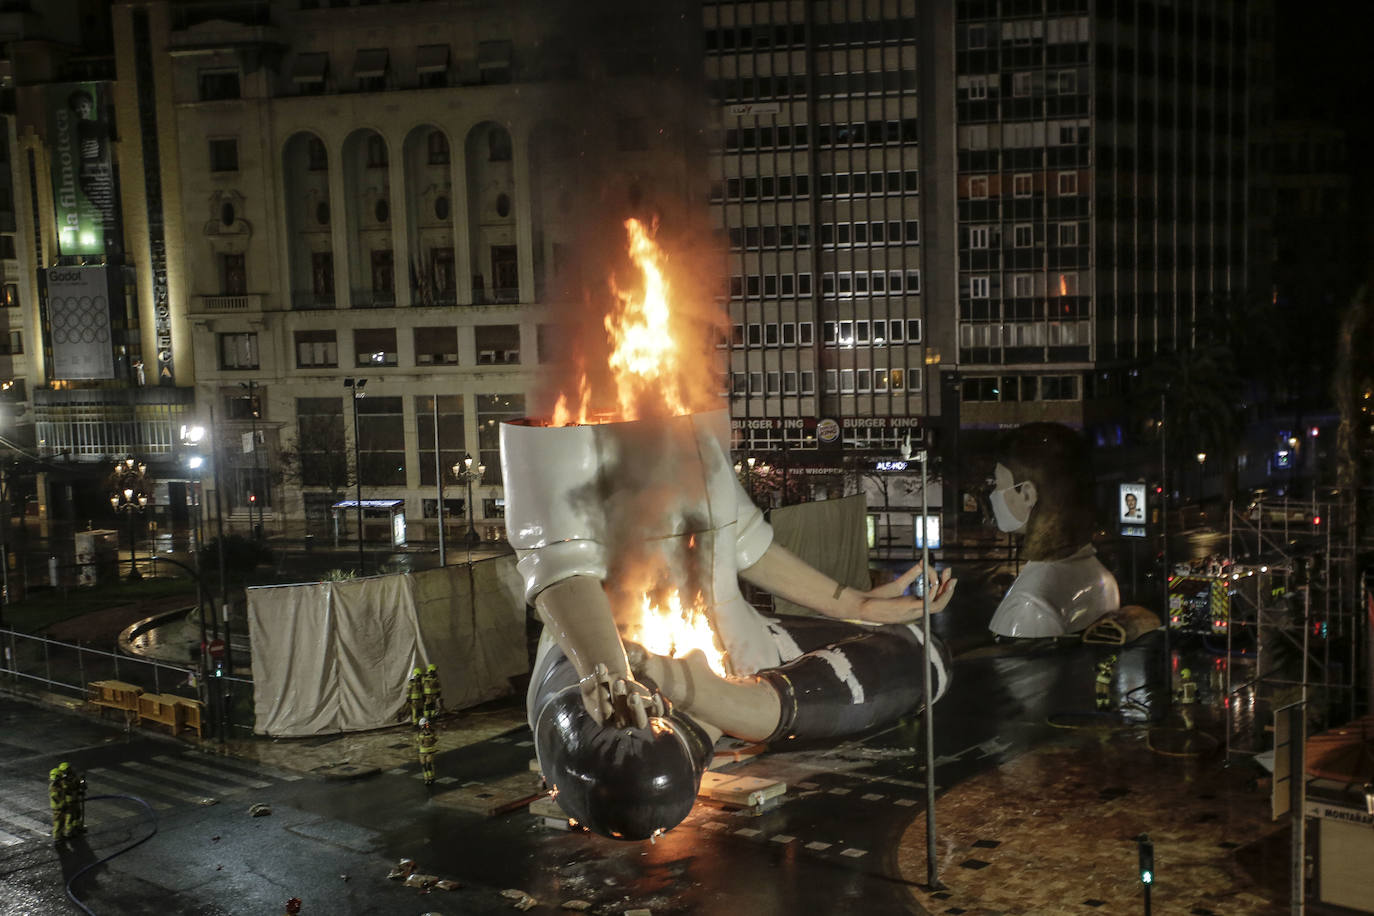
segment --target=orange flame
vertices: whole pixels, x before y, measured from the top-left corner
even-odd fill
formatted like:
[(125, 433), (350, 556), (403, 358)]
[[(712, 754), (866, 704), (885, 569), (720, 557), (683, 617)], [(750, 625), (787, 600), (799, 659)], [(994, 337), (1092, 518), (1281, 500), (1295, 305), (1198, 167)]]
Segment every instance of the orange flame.
[(711, 669), (723, 677), (728, 676), (724, 654), (718, 647), (709, 619), (699, 606), (684, 606), (679, 591), (675, 588), (665, 598), (662, 606), (655, 605), (647, 593), (643, 594), (640, 620), (627, 629), (626, 638), (641, 645), (654, 654), (680, 658), (695, 650), (701, 650), (706, 656)]
[(631, 218), (623, 222), (629, 237), (628, 255), (643, 279), (642, 290), (622, 290), (612, 275), (609, 282), (617, 304), (603, 319), (610, 351), (606, 362), (615, 386), (614, 397), (619, 413), (591, 411), (592, 389), (584, 367), (578, 374), (575, 392), (561, 391), (549, 420), (551, 426), (638, 420), (647, 414), (677, 416), (693, 412), (690, 378), (701, 370), (689, 364), (673, 334), (670, 288), (666, 273), (667, 256), (653, 239), (650, 231), (641, 221)]

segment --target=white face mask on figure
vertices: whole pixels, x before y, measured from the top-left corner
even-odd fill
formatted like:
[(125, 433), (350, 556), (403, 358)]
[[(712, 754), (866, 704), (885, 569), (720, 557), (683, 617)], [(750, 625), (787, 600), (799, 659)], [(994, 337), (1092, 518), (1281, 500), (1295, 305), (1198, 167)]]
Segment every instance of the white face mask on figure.
[(1036, 501), (1036, 492), (1034, 484), (1030, 481), (1015, 482), (1011, 471), (999, 463), (995, 469), (995, 486), (989, 495), (989, 499), (997, 526), (1002, 532), (1011, 533), (1019, 531), (1025, 527), (1031, 511)]

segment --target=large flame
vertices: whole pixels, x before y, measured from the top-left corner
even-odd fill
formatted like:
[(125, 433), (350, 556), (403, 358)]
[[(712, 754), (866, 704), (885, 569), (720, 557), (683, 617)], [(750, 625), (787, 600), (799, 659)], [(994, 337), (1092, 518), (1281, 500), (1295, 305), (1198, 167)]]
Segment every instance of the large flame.
[(642, 596), (641, 612), (638, 622), (627, 627), (626, 638), (641, 645), (654, 654), (677, 658), (681, 658), (698, 649), (704, 653), (712, 670), (723, 677), (728, 676), (724, 654), (718, 646), (709, 619), (699, 606), (684, 606), (679, 590), (674, 589), (664, 597), (661, 604), (656, 604), (647, 592)]
[(564, 390), (559, 396), (549, 421), (551, 426), (640, 420), (644, 415), (677, 416), (692, 412), (689, 375), (701, 373), (701, 367), (689, 366), (673, 333), (670, 288), (666, 273), (667, 257), (642, 222), (631, 217), (623, 222), (629, 237), (628, 255), (643, 279), (640, 289), (624, 290), (612, 275), (609, 282), (617, 304), (603, 319), (610, 351), (606, 362), (615, 386), (614, 397), (618, 412), (590, 410), (593, 392), (584, 367), (576, 375), (575, 391)]

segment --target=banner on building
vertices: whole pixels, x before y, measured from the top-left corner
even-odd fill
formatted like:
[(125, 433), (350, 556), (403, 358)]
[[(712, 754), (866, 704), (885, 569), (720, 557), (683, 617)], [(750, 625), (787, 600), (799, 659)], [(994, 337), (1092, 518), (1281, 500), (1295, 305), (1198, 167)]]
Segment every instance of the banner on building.
[(49, 269), (46, 273), (48, 313), (52, 351), (51, 376), (56, 379), (111, 379), (115, 377), (114, 359), (108, 290), (107, 267), (62, 267)]
[(118, 247), (118, 229), (116, 199), (106, 95), (108, 83), (102, 82), (59, 83), (48, 87), (49, 137), (51, 148), (51, 173), (59, 252), (64, 255), (103, 255)]

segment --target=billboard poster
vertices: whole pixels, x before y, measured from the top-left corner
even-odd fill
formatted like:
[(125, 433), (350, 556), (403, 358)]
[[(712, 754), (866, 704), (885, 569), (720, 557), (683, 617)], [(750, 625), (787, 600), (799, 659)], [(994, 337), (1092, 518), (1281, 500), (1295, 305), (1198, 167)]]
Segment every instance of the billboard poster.
[(1142, 483), (1120, 483), (1119, 488), (1118, 504), (1119, 520), (1122, 534), (1126, 536), (1141, 537), (1146, 536), (1146, 486)]
[(59, 267), (46, 271), (48, 312), (52, 350), (51, 376), (56, 379), (111, 379), (115, 377), (114, 357), (108, 293), (107, 267)]
[(105, 81), (55, 84), (48, 87), (49, 137), (51, 148), (51, 171), (59, 250), (62, 255), (103, 255), (117, 248), (116, 196), (115, 191)]

